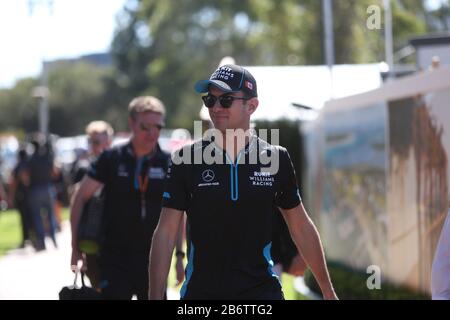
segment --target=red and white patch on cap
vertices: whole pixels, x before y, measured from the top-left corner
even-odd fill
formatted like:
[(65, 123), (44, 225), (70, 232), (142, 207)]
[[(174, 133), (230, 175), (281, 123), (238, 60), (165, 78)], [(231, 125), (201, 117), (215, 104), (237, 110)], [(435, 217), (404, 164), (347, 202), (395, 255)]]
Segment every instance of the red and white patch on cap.
[(245, 81), (245, 87), (246, 87), (251, 90), (253, 90), (253, 84), (251, 82), (247, 81)]

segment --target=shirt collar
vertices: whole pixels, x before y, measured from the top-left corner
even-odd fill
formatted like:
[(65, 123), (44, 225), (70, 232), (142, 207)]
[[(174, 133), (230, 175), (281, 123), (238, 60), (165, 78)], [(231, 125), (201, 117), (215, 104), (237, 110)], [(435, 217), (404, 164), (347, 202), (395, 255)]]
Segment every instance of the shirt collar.
[[(252, 131), (249, 136), (249, 140), (246, 144), (244, 148), (244, 149), (239, 152), (240, 153), (245, 152), (243, 153), (248, 154), (251, 152), (256, 149), (258, 139), (257, 135)], [(218, 152), (219, 154), (223, 154), (224, 150), (213, 140), (211, 136), (205, 136), (204, 140), (208, 142), (208, 144), (213, 144), (215, 152)]]
[[(160, 149), (159, 143), (157, 143), (154, 149), (149, 153), (143, 156), (146, 159), (152, 159), (158, 154), (161, 152), (161, 147)], [(126, 148), (127, 154), (128, 154), (133, 158), (137, 158), (135, 154), (131, 140), (126, 144)]]

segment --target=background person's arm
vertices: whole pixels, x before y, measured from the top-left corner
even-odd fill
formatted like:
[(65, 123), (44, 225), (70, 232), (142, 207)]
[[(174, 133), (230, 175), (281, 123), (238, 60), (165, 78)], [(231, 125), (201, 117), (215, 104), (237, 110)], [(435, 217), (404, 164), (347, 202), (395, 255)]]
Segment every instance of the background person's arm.
[(175, 246), (179, 230), (183, 217), (183, 211), (163, 207), (158, 225), (154, 233), (150, 252), (149, 265), (149, 299), (154, 300), (162, 300), (164, 297), (164, 292), (166, 288), (167, 279), (170, 267), (173, 250)]
[(334, 289), (331, 282), (326, 264), (323, 248), (320, 239), (319, 234), (314, 224), (308, 215), (301, 202), (299, 205), (291, 209), (280, 209), (283, 215), (289, 228), (290, 233), (295, 244), (299, 252), (303, 257), (311, 269), (321, 289), (325, 299), (337, 299)]
[(15, 202), (16, 192), (18, 184), (17, 177), (14, 176), (14, 174), (11, 174), (9, 185), (9, 191), (6, 199), (8, 203), (8, 208), (12, 208), (16, 206)]
[(5, 190), (3, 186), (3, 184), (0, 180), (0, 198), (5, 201), (7, 201), (7, 196)]
[(73, 270), (73, 266), (77, 266), (78, 261), (82, 259), (82, 255), (78, 249), (77, 242), (78, 226), (80, 221), (82, 210), (85, 204), (103, 184), (92, 178), (86, 175), (76, 188), (71, 200), (70, 214), (70, 218), (72, 238), (71, 245), (72, 243), (71, 267)]

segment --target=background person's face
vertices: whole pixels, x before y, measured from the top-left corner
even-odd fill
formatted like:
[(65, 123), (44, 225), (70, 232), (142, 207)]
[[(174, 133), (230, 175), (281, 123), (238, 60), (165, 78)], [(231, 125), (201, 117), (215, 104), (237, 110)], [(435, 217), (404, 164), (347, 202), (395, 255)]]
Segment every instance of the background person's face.
[(145, 112), (136, 115), (135, 119), (130, 119), (130, 128), (133, 135), (133, 139), (135, 144), (138, 148), (146, 150), (149, 152), (156, 146), (160, 134), (160, 130), (164, 123), (164, 119), (162, 115), (152, 112)]
[(109, 139), (107, 134), (105, 133), (91, 133), (88, 139), (89, 147), (89, 149), (92, 154), (97, 157), (98, 156), (106, 149), (110, 146), (110, 139)]

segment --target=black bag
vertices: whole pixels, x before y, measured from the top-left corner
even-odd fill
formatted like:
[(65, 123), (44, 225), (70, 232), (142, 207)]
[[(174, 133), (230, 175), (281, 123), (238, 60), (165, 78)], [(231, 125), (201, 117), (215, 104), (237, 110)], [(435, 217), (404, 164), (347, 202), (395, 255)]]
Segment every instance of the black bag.
[(89, 254), (97, 254), (103, 241), (104, 233), (103, 219), (104, 201), (104, 192), (103, 191), (98, 195), (93, 196), (85, 205), (83, 209), (79, 225), (78, 226), (78, 247), (80, 251)]
[(62, 300), (101, 300), (102, 296), (100, 292), (98, 292), (94, 289), (85, 285), (84, 278), (84, 272), (81, 272), (81, 276), (82, 286), (78, 288), (76, 283), (79, 271), (76, 271), (75, 274), (74, 284), (71, 286), (66, 286), (61, 289), (59, 293), (59, 299)]

